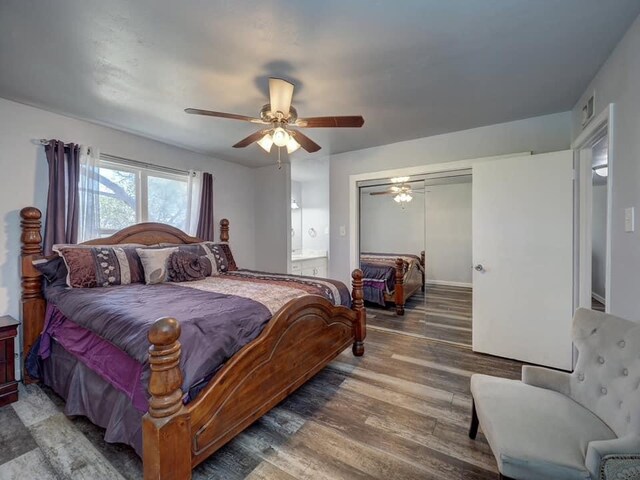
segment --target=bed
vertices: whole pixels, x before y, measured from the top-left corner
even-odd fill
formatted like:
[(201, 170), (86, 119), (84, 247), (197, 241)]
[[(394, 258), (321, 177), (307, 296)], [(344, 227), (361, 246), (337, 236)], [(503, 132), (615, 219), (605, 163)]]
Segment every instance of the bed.
[(408, 299), (416, 292), (425, 288), (425, 253), (423, 250), (419, 256), (410, 254), (398, 254), (362, 252), (360, 258), (360, 267), (363, 273), (364, 293), (364, 299), (369, 302), (383, 306), (388, 302), (394, 302), (397, 315), (404, 315), (404, 307)]
[[(105, 288), (65, 289), (43, 295), (43, 278), (32, 262), (42, 259), (41, 212), (32, 206), (21, 210), (21, 251), (23, 350), (25, 357), (42, 352), (42, 378), (67, 400), (67, 413), (84, 415), (107, 430), (105, 440), (129, 442), (142, 456), (145, 479), (177, 480), (191, 478), (191, 470), (322, 369), (350, 344), (355, 356), (363, 356), (366, 331), (366, 313), (363, 300), (362, 271), (353, 271), (351, 293), (337, 282), (239, 270), (184, 284), (124, 285)], [(128, 227), (107, 238), (90, 241), (86, 245), (196, 245), (202, 241), (166, 224), (147, 223)], [(254, 284), (264, 291), (263, 301), (232, 293)], [(229, 221), (220, 221), (220, 242), (229, 242)], [(212, 345), (221, 338), (225, 346), (221, 355)], [(160, 315), (159, 311), (178, 312), (183, 319)], [(25, 370), (25, 382), (35, 381)], [(81, 357), (90, 351), (91, 359)]]

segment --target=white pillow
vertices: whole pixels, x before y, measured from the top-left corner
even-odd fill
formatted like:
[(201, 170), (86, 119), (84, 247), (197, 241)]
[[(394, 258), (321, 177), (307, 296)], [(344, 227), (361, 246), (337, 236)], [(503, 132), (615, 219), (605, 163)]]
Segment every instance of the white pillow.
[(140, 258), (144, 271), (145, 283), (149, 285), (166, 282), (168, 278), (168, 260), (171, 254), (178, 251), (178, 247), (173, 247), (169, 248), (153, 249), (137, 248), (136, 250)]

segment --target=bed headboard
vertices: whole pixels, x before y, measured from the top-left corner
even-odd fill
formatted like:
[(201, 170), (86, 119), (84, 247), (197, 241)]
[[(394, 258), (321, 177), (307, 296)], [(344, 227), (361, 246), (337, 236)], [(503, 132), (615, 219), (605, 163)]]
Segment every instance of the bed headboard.
[(199, 243), (204, 241), (198, 238), (190, 236), (177, 228), (166, 224), (148, 222), (132, 225), (121, 230), (108, 237), (100, 238), (83, 242), (82, 245), (114, 245), (132, 243), (147, 245), (155, 245), (163, 243), (184, 244)]
[[(46, 305), (42, 289), (41, 273), (37, 271), (31, 262), (43, 256), (41, 228), (41, 211), (34, 207), (25, 207), (20, 211), (21, 221), (21, 284), (22, 358), (23, 361), (43, 329)], [(82, 243), (88, 245), (114, 245), (126, 243), (136, 243), (146, 245), (153, 245), (161, 243), (188, 244), (203, 242), (199, 238), (193, 237), (170, 225), (149, 222), (134, 225), (125, 228), (108, 237), (91, 240)], [(228, 219), (221, 219), (220, 224), (220, 242), (229, 242), (229, 223)], [(32, 381), (23, 368), (23, 379), (28, 383)]]

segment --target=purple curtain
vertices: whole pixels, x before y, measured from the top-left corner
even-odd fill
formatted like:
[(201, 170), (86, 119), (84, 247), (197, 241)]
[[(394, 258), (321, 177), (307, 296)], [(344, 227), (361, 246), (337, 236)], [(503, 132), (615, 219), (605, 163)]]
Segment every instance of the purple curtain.
[(215, 242), (213, 210), (213, 175), (209, 173), (202, 173), (201, 188), (200, 208), (196, 236), (201, 239)]
[(79, 180), (79, 145), (69, 144), (56, 140), (51, 140), (45, 147), (46, 158), (49, 166), (49, 185), (44, 235), (44, 255), (52, 254), (52, 245), (60, 243), (76, 243), (78, 234), (79, 202), (78, 184)]

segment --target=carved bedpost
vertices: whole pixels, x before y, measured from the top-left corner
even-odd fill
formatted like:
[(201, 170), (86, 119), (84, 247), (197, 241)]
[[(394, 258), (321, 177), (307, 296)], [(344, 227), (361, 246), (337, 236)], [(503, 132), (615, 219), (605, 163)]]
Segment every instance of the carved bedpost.
[(364, 306), (363, 273), (360, 269), (355, 269), (352, 273), (352, 308), (356, 313), (357, 317), (355, 325), (355, 338), (353, 346), (353, 354), (356, 356), (362, 356), (364, 353), (364, 340), (366, 336), (366, 310)]
[(422, 267), (422, 285), (421, 289), (423, 293), (425, 290), (426, 267), (426, 263), (425, 250), (421, 251), (420, 259), (420, 263)]
[(220, 241), (223, 242), (228, 242), (229, 240), (229, 220), (225, 218), (220, 221)]
[(395, 264), (395, 304), (396, 314), (400, 316), (404, 315), (404, 277), (405, 263), (402, 258), (397, 258)]
[[(45, 301), (43, 297), (41, 275), (33, 266), (32, 261), (42, 255), (41, 211), (34, 207), (25, 207), (20, 211), (21, 221), (21, 287), (22, 291), (21, 302), (22, 335), (23, 339), (22, 357), (25, 361), (28, 353), (43, 329), (45, 312)], [(28, 376), (23, 363), (23, 378), (26, 384), (36, 381)]]
[(180, 324), (174, 318), (163, 318), (155, 322), (147, 335), (151, 345), (149, 351), (150, 374), (148, 391), (150, 395), (149, 411), (143, 418), (143, 467), (145, 480), (187, 480), (191, 478), (191, 441), (189, 416), (182, 402), (182, 385), (183, 377), (180, 367), (181, 346), (179, 341), (180, 331)]

